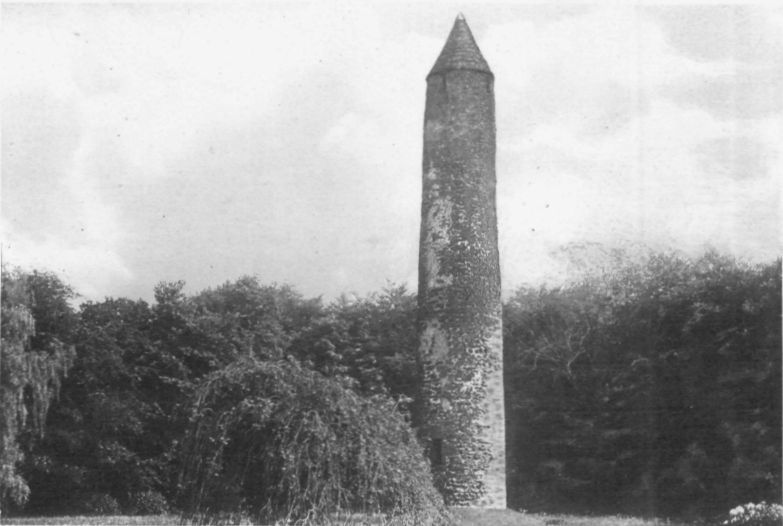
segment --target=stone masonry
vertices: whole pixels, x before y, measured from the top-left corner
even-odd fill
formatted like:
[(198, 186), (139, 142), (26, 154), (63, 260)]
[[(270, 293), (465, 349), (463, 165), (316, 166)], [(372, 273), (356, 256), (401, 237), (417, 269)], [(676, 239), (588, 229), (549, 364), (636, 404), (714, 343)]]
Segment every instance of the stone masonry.
[(464, 18), (459, 15), (442, 51), (428, 76), (424, 125), (423, 180), (419, 265), (419, 354), (424, 378), (420, 427), (431, 461), (436, 485), (449, 505), (494, 508), (506, 508), (505, 463), (505, 425), (502, 359), (502, 327), (496, 209), (494, 77), (480, 51)]

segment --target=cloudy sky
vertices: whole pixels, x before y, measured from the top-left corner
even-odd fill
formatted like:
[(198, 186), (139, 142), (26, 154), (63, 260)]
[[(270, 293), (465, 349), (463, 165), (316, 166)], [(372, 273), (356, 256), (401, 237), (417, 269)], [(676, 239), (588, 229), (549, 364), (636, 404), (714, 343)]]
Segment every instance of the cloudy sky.
[(89, 300), (116, 295), (149, 299), (157, 281), (185, 279), (191, 292), (251, 273), (265, 283), (288, 282), (308, 296), (379, 290), (389, 282), (416, 284), (425, 76), (437, 57), (457, 13), (463, 11), (495, 76), (498, 138), (498, 207), (504, 289), (561, 279), (568, 268), (565, 246), (673, 248), (695, 256), (709, 247), (753, 261), (767, 261), (781, 254), (780, 187), (783, 163), (783, 9), (740, 5), (685, 7), (432, 3), (254, 3), (250, 4), (2, 5), (2, 255), (4, 263), (55, 271)]

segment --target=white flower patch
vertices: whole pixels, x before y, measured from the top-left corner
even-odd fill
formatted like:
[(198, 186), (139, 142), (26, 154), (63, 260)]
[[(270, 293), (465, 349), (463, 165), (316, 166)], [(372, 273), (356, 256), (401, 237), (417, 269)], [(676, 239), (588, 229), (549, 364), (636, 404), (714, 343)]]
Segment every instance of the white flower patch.
[(763, 501), (759, 503), (750, 503), (738, 506), (729, 511), (729, 518), (721, 524), (731, 526), (779, 526), (783, 521), (783, 507), (779, 504), (770, 504)]

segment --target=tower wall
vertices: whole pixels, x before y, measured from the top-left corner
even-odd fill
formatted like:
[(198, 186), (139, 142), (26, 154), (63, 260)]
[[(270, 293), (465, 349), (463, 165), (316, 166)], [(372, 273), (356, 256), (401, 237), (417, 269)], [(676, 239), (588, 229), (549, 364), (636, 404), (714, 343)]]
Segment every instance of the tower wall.
[(505, 465), (505, 419), (503, 397), (502, 345), (502, 322), (495, 194), (495, 115), (492, 73), (487, 69), (455, 69), (437, 64), (428, 77), (424, 129), (423, 183), (419, 271), (419, 349), (424, 378), (422, 398), (422, 433), (432, 461), (435, 481), (449, 505), (506, 508)]

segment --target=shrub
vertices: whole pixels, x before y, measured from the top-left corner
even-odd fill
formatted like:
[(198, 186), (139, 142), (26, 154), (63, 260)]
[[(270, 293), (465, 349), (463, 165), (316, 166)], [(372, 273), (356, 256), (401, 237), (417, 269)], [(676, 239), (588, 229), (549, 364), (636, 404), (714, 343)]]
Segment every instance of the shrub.
[(783, 507), (779, 504), (769, 504), (763, 501), (760, 503), (750, 503), (738, 506), (729, 512), (729, 518), (722, 523), (723, 525), (738, 526), (780, 526), (783, 521)]
[(170, 510), (166, 498), (160, 492), (148, 490), (140, 492), (134, 493), (130, 496), (129, 506), (131, 514), (142, 515), (157, 515), (166, 513)]
[(205, 522), (246, 517), (258, 522), (282, 520), (322, 521), (336, 513), (355, 512), (410, 517), (412, 522), (423, 524), (437, 521), (443, 510), (442, 498), (433, 487), (428, 465), (414, 433), (391, 399), (380, 395), (362, 397), (336, 380), (328, 378), (293, 361), (259, 361), (247, 358), (212, 375), (197, 389), (190, 429), (184, 440), (180, 483), (185, 513), (189, 518)]
[(94, 493), (86, 496), (86, 498), (79, 504), (77, 506), (81, 512), (90, 515), (116, 515), (120, 513), (120, 507), (118, 501), (110, 495), (103, 493)]

